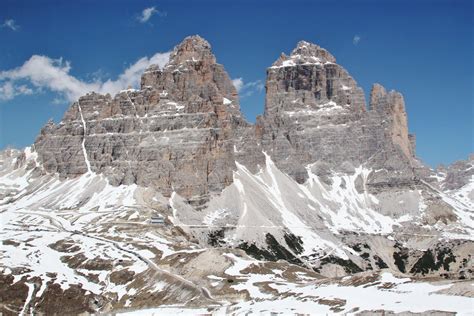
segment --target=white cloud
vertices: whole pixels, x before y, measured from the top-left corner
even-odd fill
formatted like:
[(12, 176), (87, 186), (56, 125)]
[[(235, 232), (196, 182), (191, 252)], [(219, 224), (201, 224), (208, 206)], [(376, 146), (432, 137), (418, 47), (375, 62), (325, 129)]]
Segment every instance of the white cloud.
[(7, 82), (0, 83), (0, 101), (10, 100), (19, 95), (29, 95), (33, 94), (33, 90), (27, 86), (25, 85), (21, 85), (15, 86), (13, 82), (11, 81), (5, 81)]
[(238, 93), (242, 89), (244, 82), (243, 84), (243, 79), (241, 78), (235, 78), (237, 79), (233, 79), (232, 82), (235, 87)]
[(154, 7), (150, 7), (144, 9), (138, 19), (141, 23), (145, 23), (149, 21), (152, 16), (156, 14), (160, 14), (161, 15), (162, 13)]
[(130, 86), (133, 87), (138, 87), (141, 77), (142, 73), (152, 64), (158, 64), (162, 69), (167, 62), (168, 62), (170, 53), (158, 53), (154, 55), (150, 58), (144, 57), (140, 59), (132, 65), (125, 70), (116, 80), (108, 80), (104, 82), (98, 92), (105, 93), (109, 93), (113, 94), (121, 90)]
[(16, 31), (19, 29), (19, 25), (17, 25), (14, 19), (6, 19), (2, 25), (0, 26), (3, 27), (10, 28), (11, 30)]
[(0, 71), (0, 100), (9, 100), (20, 94), (31, 94), (35, 92), (31, 88), (24, 84), (19, 85), (19, 82), (27, 82), (38, 90), (47, 89), (58, 93), (67, 100), (72, 102), (77, 100), (81, 96), (93, 91), (104, 94), (107, 93), (114, 94), (130, 86), (135, 87), (139, 86), (141, 75), (150, 64), (157, 64), (162, 68), (169, 59), (169, 52), (165, 53), (158, 53), (149, 58), (145, 57), (141, 58), (129, 67), (115, 80), (109, 79), (105, 81), (97, 79), (93, 81), (84, 81), (77, 78), (70, 74), (71, 67), (70, 62), (59, 59), (53, 59), (46, 56), (34, 55), (21, 66), (7, 71)]
[(0, 99), (3, 100), (9, 100), (15, 97), (15, 90), (13, 85), (12, 82), (7, 81), (1, 85), (0, 86)]
[(357, 35), (354, 35), (353, 39), (353, 43), (354, 45), (358, 45), (359, 41), (360, 43), (361, 38), (360, 36), (356, 34)]
[(246, 83), (244, 82), (243, 78), (237, 78), (232, 80), (233, 83), (236, 89), (240, 96), (241, 97), (247, 97), (255, 93), (255, 92), (259, 92), (263, 91), (264, 87), (264, 83), (260, 80), (258, 80)]
[(19, 85), (21, 86), (17, 86), (16, 89), (19, 95), (20, 94), (25, 95), (29, 95), (33, 94), (33, 90), (27, 86), (25, 85)]
[(64, 98), (60, 97), (57, 97), (53, 99), (52, 102), (55, 105), (60, 105), (67, 104), (70, 102)]

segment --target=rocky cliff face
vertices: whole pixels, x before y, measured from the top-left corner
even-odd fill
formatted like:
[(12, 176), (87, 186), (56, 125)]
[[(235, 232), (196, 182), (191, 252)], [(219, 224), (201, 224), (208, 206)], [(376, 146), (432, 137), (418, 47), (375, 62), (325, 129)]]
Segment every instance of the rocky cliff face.
[(237, 161), (254, 173), (265, 167), (267, 160), (264, 153), (268, 154), (279, 169), (301, 184), (306, 182), (312, 173), (326, 181), (332, 173), (353, 174), (360, 165), (371, 171), (363, 182), (359, 181), (358, 189), (384, 194), (386, 190), (414, 190), (420, 178), (429, 179), (430, 171), (415, 158), (415, 137), (409, 134), (404, 101), (400, 93), (393, 91), (387, 92), (380, 84), (374, 84), (367, 109), (363, 92), (356, 82), (328, 51), (316, 45), (301, 41), (289, 56), (282, 54), (267, 71), (265, 111), (254, 126), (246, 121), (241, 114), (237, 92), (222, 65), (217, 64), (208, 42), (198, 36), (192, 36), (187, 38), (173, 50), (168, 63), (161, 69), (155, 65), (146, 70), (142, 77), (140, 90), (125, 90), (113, 97), (92, 93), (80, 98), (67, 112), (59, 124), (47, 123), (34, 145), (47, 172), (57, 172), (64, 178), (76, 177), (85, 173), (105, 174), (112, 185), (135, 184), (156, 189), (169, 198), (174, 191), (195, 208), (202, 209), (214, 194), (218, 194), (233, 182)]
[(44, 127), (35, 143), (35, 147), (47, 171), (57, 172), (64, 177), (74, 177), (87, 172), (104, 173), (113, 185), (134, 184), (156, 188), (168, 197), (174, 190), (197, 205), (206, 200), (209, 192), (219, 192), (232, 182), (232, 170), (235, 166), (231, 117), (240, 117), (238, 95), (222, 65), (217, 64), (208, 42), (198, 36), (187, 38), (175, 48), (163, 70), (153, 65), (143, 74), (140, 90), (130, 90), (122, 91), (114, 97), (92, 93), (80, 98), (67, 112), (59, 125), (51, 123)]
[(446, 167), (444, 166), (439, 166), (436, 170), (440, 177), (440, 183), (442, 188), (446, 190), (454, 190), (459, 189), (469, 184), (474, 176), (474, 154), (471, 154), (467, 160), (460, 160)]
[(437, 181), (435, 182), (441, 190), (447, 192), (463, 203), (466, 209), (474, 209), (474, 155), (472, 154), (465, 160), (459, 160), (448, 166), (438, 166), (434, 177)]
[[(366, 109), (363, 91), (345, 69), (336, 63), (336, 59), (322, 47), (301, 41), (288, 57), (283, 54), (267, 71), (267, 93), (264, 116), (259, 118), (256, 126), (247, 123), (240, 113), (237, 93), (222, 65), (217, 64), (209, 44), (197, 35), (186, 39), (174, 49), (165, 68), (152, 66), (142, 75), (141, 90), (124, 90), (113, 98), (93, 93), (83, 97), (73, 104), (59, 125), (49, 123), (42, 131), (35, 144), (47, 171), (57, 172), (66, 177), (73, 177), (89, 171), (106, 174), (113, 184), (136, 184), (155, 187), (168, 196), (174, 191), (191, 200), (204, 201), (210, 192), (218, 192), (231, 183), (235, 158), (255, 172), (265, 161), (262, 151), (269, 153), (279, 168), (302, 183), (308, 179), (307, 164), (314, 164), (314, 172), (322, 174), (330, 169), (345, 171), (365, 163), (370, 167), (390, 171), (372, 177), (373, 185), (392, 184), (396, 182), (409, 183), (413, 177), (414, 149), (408, 130), (403, 97), (397, 92), (386, 92), (382, 86), (375, 84), (371, 93), (370, 108)], [(392, 170), (399, 171), (394, 178)]]
[(344, 171), (363, 164), (377, 169), (396, 170), (400, 172), (395, 178), (391, 172), (371, 177), (374, 185), (402, 183), (409, 183), (413, 177), (414, 149), (409, 136), (403, 97), (395, 91), (387, 93), (381, 85), (375, 84), (371, 92), (370, 109), (366, 108), (363, 91), (345, 69), (336, 63), (335, 58), (325, 50), (316, 45), (300, 41), (289, 57), (283, 54), (267, 71), (267, 95), (264, 115), (258, 120), (258, 126), (261, 130), (261, 140), (262, 148), (271, 154), (278, 167), (292, 176), (300, 183), (306, 182), (308, 175), (306, 166), (313, 162), (316, 173), (321, 174), (329, 169)]

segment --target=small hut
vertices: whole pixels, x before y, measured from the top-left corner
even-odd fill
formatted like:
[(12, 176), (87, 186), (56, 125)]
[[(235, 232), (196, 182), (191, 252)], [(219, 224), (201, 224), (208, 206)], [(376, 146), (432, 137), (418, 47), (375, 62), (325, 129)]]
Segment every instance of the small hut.
[(160, 225), (164, 225), (165, 224), (164, 217), (160, 214), (153, 214), (150, 219), (150, 224)]

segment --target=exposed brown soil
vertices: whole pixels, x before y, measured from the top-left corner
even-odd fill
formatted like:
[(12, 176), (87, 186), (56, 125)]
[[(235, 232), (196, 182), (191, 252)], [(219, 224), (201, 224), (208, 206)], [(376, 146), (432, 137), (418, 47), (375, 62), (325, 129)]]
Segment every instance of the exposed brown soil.
[(113, 271), (110, 275), (110, 281), (114, 283), (115, 284), (124, 284), (128, 283), (133, 280), (133, 278), (135, 274), (133, 271), (128, 271), (130, 270), (122, 269), (124, 270)]

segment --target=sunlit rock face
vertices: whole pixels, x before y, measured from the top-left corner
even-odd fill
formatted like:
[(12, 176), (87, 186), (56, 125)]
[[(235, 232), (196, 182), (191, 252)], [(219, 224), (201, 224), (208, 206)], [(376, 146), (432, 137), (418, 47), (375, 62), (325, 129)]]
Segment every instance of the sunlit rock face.
[(34, 145), (47, 171), (58, 172), (64, 177), (73, 177), (87, 172), (90, 164), (90, 171), (106, 174), (112, 184), (137, 184), (156, 188), (168, 196), (174, 191), (198, 204), (205, 200), (210, 192), (219, 192), (232, 181), (232, 170), (235, 166), (231, 116), (240, 117), (239, 102), (236, 90), (221, 64), (217, 64), (208, 42), (198, 36), (190, 36), (174, 49), (168, 62), (162, 70), (154, 64), (142, 75), (141, 90), (125, 90), (113, 97), (92, 93), (80, 98), (66, 113), (63, 120), (57, 125), (50, 123), (44, 127)]
[(261, 131), (261, 145), (272, 157), (278, 166), (302, 184), (308, 177), (306, 167), (309, 163), (320, 162), (326, 167), (339, 171), (364, 164), (370, 167), (401, 171), (397, 178), (378, 177), (373, 179), (374, 183), (410, 182), (413, 177), (414, 148), (408, 134), (407, 121), (403, 98), (399, 93), (392, 91), (387, 93), (382, 86), (375, 84), (372, 91), (369, 110), (367, 110), (363, 91), (345, 69), (336, 63), (336, 59), (324, 49), (316, 45), (301, 41), (288, 57), (284, 53), (267, 71), (267, 92), (264, 116), (258, 119), (258, 127)]
[(337, 64), (335, 58), (322, 47), (301, 41), (288, 57), (283, 54), (267, 71), (265, 115), (258, 118), (256, 127), (250, 124), (241, 115), (237, 92), (222, 65), (217, 64), (208, 42), (197, 35), (187, 38), (173, 50), (168, 63), (161, 69), (156, 65), (149, 66), (142, 77), (140, 90), (125, 90), (114, 96), (92, 93), (82, 97), (72, 105), (58, 125), (47, 123), (34, 145), (48, 172), (57, 172), (63, 177), (74, 177), (89, 171), (106, 174), (112, 184), (136, 184), (155, 187), (168, 196), (174, 191), (199, 204), (206, 201), (210, 193), (219, 192), (231, 183), (236, 159), (255, 172), (266, 163), (262, 151), (268, 152), (279, 167), (302, 184), (308, 177), (306, 166), (310, 163), (320, 162), (332, 169), (340, 170), (367, 163), (375, 168), (399, 171), (394, 179), (393, 172), (371, 177), (374, 184), (386, 184), (395, 181), (408, 183), (413, 174), (414, 145), (409, 136), (403, 98), (398, 92), (386, 92), (382, 86), (375, 84), (371, 94), (370, 109), (366, 109), (363, 91), (345, 69)]

